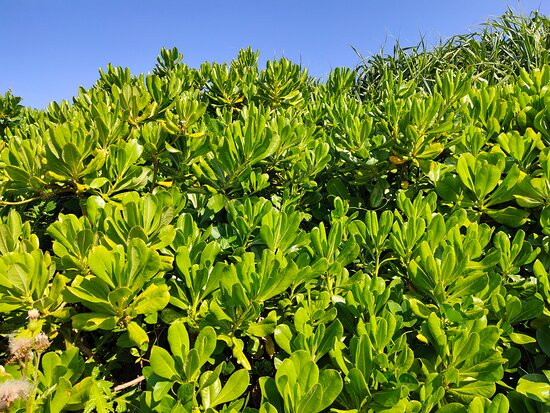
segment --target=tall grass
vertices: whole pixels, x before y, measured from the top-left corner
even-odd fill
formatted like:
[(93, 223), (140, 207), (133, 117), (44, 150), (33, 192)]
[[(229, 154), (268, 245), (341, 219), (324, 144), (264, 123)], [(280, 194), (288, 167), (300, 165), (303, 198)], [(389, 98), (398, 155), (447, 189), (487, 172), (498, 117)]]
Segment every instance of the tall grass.
[(509, 9), (501, 16), (484, 23), (478, 30), (467, 34), (453, 36), (429, 50), (423, 37), (416, 46), (404, 47), (397, 41), (391, 54), (381, 52), (367, 58), (360, 56), (363, 62), (357, 67), (359, 92), (363, 98), (377, 98), (382, 90), (387, 90), (387, 81), (394, 85), (405, 84), (412, 80), (420, 88), (430, 91), (435, 83), (435, 74), (443, 70), (453, 68), (471, 72), (478, 79), (491, 84), (499, 82), (514, 74), (518, 73), (520, 68), (540, 67), (549, 61), (550, 35), (550, 19), (537, 11), (532, 12), (529, 16), (519, 15)]

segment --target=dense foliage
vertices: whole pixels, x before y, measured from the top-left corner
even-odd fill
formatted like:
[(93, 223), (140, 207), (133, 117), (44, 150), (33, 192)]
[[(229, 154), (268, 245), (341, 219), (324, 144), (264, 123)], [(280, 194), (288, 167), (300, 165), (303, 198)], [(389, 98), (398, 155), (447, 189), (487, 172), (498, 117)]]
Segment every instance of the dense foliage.
[[(204, 63), (198, 70), (186, 66), (178, 50), (162, 50), (152, 74), (134, 76), (126, 69), (109, 66), (90, 90), (81, 89), (72, 102), (51, 103), (45, 111), (26, 109), (10, 93), (0, 98), (0, 205), (0, 410), (20, 411), (291, 412), (544, 412), (550, 402), (550, 72), (545, 45), (496, 82), (469, 64), (435, 65), (428, 82), (395, 63), (390, 76), (381, 66), (375, 92), (365, 86), (365, 72), (374, 73), (377, 65), (334, 70), (323, 84), (286, 59), (271, 61), (259, 71), (257, 53), (244, 49), (231, 64)], [(499, 22), (517, 18), (547, 42), (549, 25), (543, 15), (525, 19), (508, 14)], [(496, 24), (490, 33), (504, 33)], [(503, 41), (501, 51), (513, 47)]]

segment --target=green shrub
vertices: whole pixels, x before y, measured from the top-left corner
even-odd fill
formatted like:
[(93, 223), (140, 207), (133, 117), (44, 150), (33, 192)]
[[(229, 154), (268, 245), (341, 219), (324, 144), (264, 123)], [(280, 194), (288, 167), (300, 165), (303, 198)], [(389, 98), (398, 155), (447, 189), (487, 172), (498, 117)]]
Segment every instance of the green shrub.
[[(51, 103), (44, 112), (21, 108), (10, 94), (0, 98), (0, 108), (9, 108), (7, 122), (0, 124), (0, 335), (0, 411), (287, 412), (545, 412), (550, 402), (550, 109), (550, 70), (546, 48), (535, 48), (509, 73), (477, 71), (460, 59), (450, 69), (444, 65), (447, 54), (423, 76), (404, 75), (401, 69), (372, 66), (332, 71), (326, 83), (320, 83), (287, 59), (273, 61), (259, 71), (257, 51), (243, 50), (231, 64), (203, 64), (198, 70), (186, 66), (178, 50), (162, 50), (152, 74), (134, 76), (126, 69), (109, 66), (91, 90), (80, 89), (73, 102)], [(496, 26), (479, 43), (504, 35), (507, 47), (527, 48), (525, 36), (513, 37), (509, 28)], [(536, 14), (531, 21), (507, 13), (499, 23), (515, 22), (525, 29), (547, 30), (547, 18)], [(365, 92), (365, 71), (389, 78), (376, 84), (376, 93)], [(431, 59), (442, 52), (437, 49), (412, 58)], [(487, 64), (491, 53), (476, 56)], [(402, 57), (387, 60), (399, 67)]]

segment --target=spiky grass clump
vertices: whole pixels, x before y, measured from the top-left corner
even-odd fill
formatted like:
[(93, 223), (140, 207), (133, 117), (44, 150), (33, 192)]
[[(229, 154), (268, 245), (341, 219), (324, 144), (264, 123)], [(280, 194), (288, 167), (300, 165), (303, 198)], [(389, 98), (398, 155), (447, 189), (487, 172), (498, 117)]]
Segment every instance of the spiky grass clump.
[(359, 88), (360, 94), (365, 98), (377, 98), (381, 90), (387, 90), (386, 84), (403, 84), (412, 81), (420, 88), (430, 92), (436, 81), (436, 73), (446, 69), (456, 69), (471, 73), (477, 78), (491, 84), (503, 81), (513, 75), (517, 75), (522, 67), (527, 70), (541, 66), (549, 62), (550, 36), (550, 19), (536, 11), (527, 16), (517, 15), (510, 9), (500, 17), (484, 23), (479, 30), (466, 34), (454, 35), (430, 50), (423, 37), (416, 46), (403, 47), (396, 41), (392, 54), (380, 53), (363, 59), (358, 68)]

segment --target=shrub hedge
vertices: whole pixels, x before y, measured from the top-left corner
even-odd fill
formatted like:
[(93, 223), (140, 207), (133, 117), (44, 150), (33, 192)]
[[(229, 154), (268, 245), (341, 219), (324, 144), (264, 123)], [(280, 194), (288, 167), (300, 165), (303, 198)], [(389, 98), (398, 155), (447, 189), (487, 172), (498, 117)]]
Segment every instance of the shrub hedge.
[[(109, 66), (90, 90), (82, 88), (72, 102), (51, 103), (45, 111), (26, 108), (10, 92), (0, 98), (0, 337), (0, 411), (287, 412), (544, 412), (550, 403), (550, 107), (547, 18), (537, 14), (527, 18), (507, 13), (486, 32), (499, 39), (499, 53), (454, 61), (440, 49), (374, 58), (357, 69), (337, 68), (324, 83), (312, 78), (303, 68), (285, 59), (271, 61), (260, 71), (257, 52), (243, 49), (231, 64), (206, 63), (195, 69), (184, 64), (178, 49), (162, 50), (152, 74), (133, 76), (128, 69)], [(510, 49), (533, 52), (502, 75)], [(519, 21), (519, 38), (496, 23)], [(460, 45), (474, 52), (483, 39)], [(537, 48), (515, 47), (537, 37)], [(499, 71), (479, 70), (478, 60)], [(426, 71), (418, 59), (436, 62)]]

